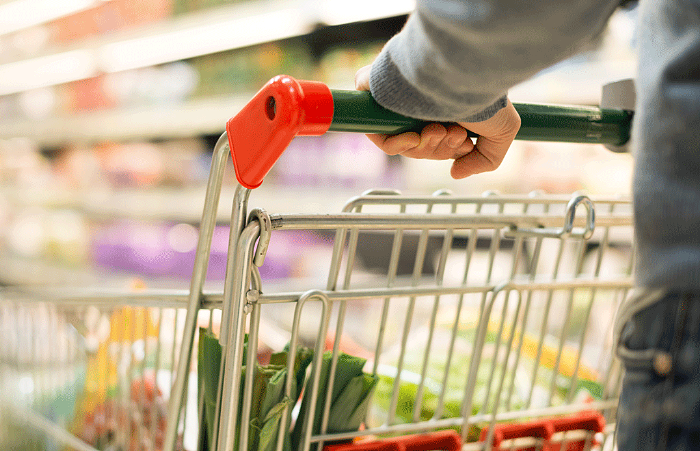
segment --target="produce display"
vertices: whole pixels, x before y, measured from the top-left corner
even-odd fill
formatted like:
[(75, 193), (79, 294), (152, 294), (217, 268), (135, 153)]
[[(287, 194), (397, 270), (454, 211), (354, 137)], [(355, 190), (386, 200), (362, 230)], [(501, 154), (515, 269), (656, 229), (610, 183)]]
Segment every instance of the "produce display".
[[(167, 419), (167, 401), (164, 397), (162, 392), (157, 388), (153, 377), (145, 376), (133, 381), (130, 388), (130, 395), (127, 400), (119, 399), (110, 399), (97, 406), (78, 421), (79, 426), (76, 435), (82, 440), (100, 450), (129, 451), (139, 451), (162, 450)], [(176, 446), (176, 451), (184, 450), (181, 436)]]
[[(75, 418), (70, 429), (79, 438), (99, 450), (122, 451), (156, 451), (162, 449), (167, 420), (167, 395), (162, 388), (168, 383), (161, 378), (170, 373), (170, 352), (166, 352), (161, 333), (166, 317), (153, 309), (128, 306), (101, 313), (94, 310), (92, 316), (85, 320), (81, 331), (89, 348), (86, 372), (85, 388), (78, 398)], [(178, 440), (176, 451), (184, 450), (182, 434)]]
[[(425, 328), (417, 330), (408, 338), (400, 380), (397, 385), (396, 365), (398, 361), (398, 348), (389, 349), (380, 357), (379, 378), (369, 421), (371, 427), (378, 427), (388, 419), (392, 395), (397, 391), (397, 400), (394, 421), (400, 423), (446, 418), (459, 418), (462, 413), (467, 377), (473, 359), (475, 332), (474, 324), (464, 323), (458, 331), (451, 360), (448, 365), (447, 347), (451, 337), (451, 331), (439, 324), (433, 332), (430, 357), (422, 380), (428, 332)], [(477, 372), (471, 415), (498, 411), (523, 409), (529, 406), (561, 405), (567, 402), (578, 352), (567, 346), (563, 349), (557, 372), (555, 373), (555, 358), (558, 348), (544, 341), (537, 363), (538, 341), (528, 333), (523, 334), (522, 347), (515, 339), (508, 358), (508, 337), (506, 332), (499, 333), (498, 325), (492, 322), (488, 328)], [(572, 397), (584, 401), (601, 399), (603, 390), (598, 374), (584, 363), (579, 364)], [(468, 440), (477, 440), (482, 427), (472, 427), (468, 434)], [(513, 368), (517, 349), (521, 351), (517, 368)], [(534, 367), (538, 367), (534, 385), (532, 379)], [(554, 389), (552, 399), (548, 399), (553, 380)], [(502, 379), (503, 387), (497, 390)], [(509, 364), (504, 364), (507, 357)]]

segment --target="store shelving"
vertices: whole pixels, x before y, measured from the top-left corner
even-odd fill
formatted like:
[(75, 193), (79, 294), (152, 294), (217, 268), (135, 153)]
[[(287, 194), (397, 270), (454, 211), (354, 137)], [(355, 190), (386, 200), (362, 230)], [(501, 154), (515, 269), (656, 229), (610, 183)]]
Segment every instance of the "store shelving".
[[(308, 0), (255, 0), (219, 6), (175, 16), (160, 21), (48, 48), (26, 59), (3, 61), (0, 56), (0, 95), (29, 89), (190, 59), (266, 43), (285, 42), (290, 39), (302, 42), (316, 60), (333, 45), (345, 43), (351, 47), (371, 39), (385, 40), (398, 30), (415, 3), (410, 0), (384, 2), (327, 0), (320, 2)], [(107, 140), (117, 141), (161, 139), (220, 134), (227, 119), (236, 114), (254, 93), (252, 86), (232, 88), (233, 93), (214, 94), (204, 98), (176, 98), (94, 109), (88, 106), (84, 111), (56, 111), (39, 119), (8, 113), (0, 123), (0, 139), (29, 136), (42, 146), (49, 147), (77, 142), (89, 143)], [(599, 99), (599, 86), (607, 82), (633, 76), (636, 62), (626, 46), (630, 36), (614, 36), (602, 45), (616, 58), (607, 56), (569, 61), (513, 89), (511, 95), (514, 100), (584, 104), (596, 104)], [(629, 18), (621, 14), (616, 27), (618, 34), (629, 34)], [(351, 74), (331, 87), (352, 89)], [(50, 60), (56, 71), (36, 70)], [(60, 64), (64, 57), (81, 64)], [(76, 73), (62, 75), (60, 67)], [(611, 45), (622, 51), (610, 52)], [(310, 65), (305, 59), (297, 64)]]
[(15, 137), (30, 137), (41, 146), (49, 147), (78, 142), (91, 143), (102, 141), (121, 141), (178, 138), (222, 133), (227, 120), (238, 112), (250, 97), (249, 93), (177, 103), (150, 105), (133, 108), (122, 108), (53, 116), (39, 121), (25, 118), (0, 122), (0, 139), (7, 139)]
[[(0, 95), (11, 95), (0, 124), (0, 138), (29, 137), (42, 147), (53, 147), (73, 143), (162, 139), (218, 134), (222, 132), (226, 121), (237, 113), (265, 80), (261, 79), (243, 87), (233, 78), (223, 93), (205, 89), (207, 96), (185, 94), (167, 98), (110, 99), (81, 101), (80, 98), (107, 97), (114, 93), (101, 92), (105, 77), (115, 76), (154, 77), (140, 72), (152, 67), (185, 60), (186, 74), (167, 74), (150, 81), (151, 85), (163, 85), (163, 78), (192, 77), (192, 61), (204, 56), (224, 52), (232, 52), (260, 44), (285, 42), (290, 39), (310, 54), (291, 64), (306, 68), (299, 75), (312, 76), (310, 70), (330, 47), (338, 45), (354, 46), (368, 40), (386, 40), (400, 28), (414, 2), (410, 0), (377, 3), (364, 0), (358, 2), (294, 0), (256, 0), (228, 4), (174, 16), (158, 21), (64, 43), (53, 43), (25, 58), (0, 53)], [(26, 113), (22, 105), (28, 102), (50, 105), (37, 113)], [(198, 82), (206, 87), (213, 80), (203, 79)], [(340, 88), (351, 88), (352, 77), (347, 77), (349, 82)], [(60, 102), (78, 105), (66, 109)], [(284, 47), (280, 51), (286, 54), (291, 49)], [(254, 52), (241, 57), (255, 57)], [(263, 48), (258, 51), (264, 53), (270, 50)], [(231, 76), (225, 72), (216, 76)], [(3, 107), (0, 97), (0, 112)]]
[[(57, 190), (2, 188), (0, 194), (7, 202), (16, 205), (49, 209), (65, 209), (75, 211), (94, 221), (116, 218), (150, 221), (157, 220), (198, 224), (201, 218), (206, 186), (190, 186), (182, 188), (170, 188), (160, 187), (152, 189), (127, 188), (115, 189), (76, 190), (70, 189)], [(350, 196), (346, 190), (328, 188), (324, 193), (323, 199), (319, 199), (315, 189), (298, 186), (294, 187), (284, 186), (285, 197), (278, 196), (279, 186), (272, 185), (255, 191), (251, 197), (254, 201), (276, 212), (288, 212), (290, 199), (304, 199), (294, 209), (301, 213), (317, 213), (321, 211), (340, 211)], [(222, 188), (217, 219), (221, 223), (228, 223), (231, 218), (231, 210), (235, 187), (226, 186)]]
[[(255, 1), (240, 2), (179, 16), (153, 24), (90, 38), (58, 47), (50, 47), (25, 59), (6, 61), (0, 67), (0, 94), (9, 94), (35, 88), (87, 78), (106, 73), (151, 66), (308, 34), (321, 27), (375, 20), (388, 17), (406, 15), (413, 7), (413, 0), (403, 0), (379, 3), (367, 0), (348, 2), (337, 0), (318, 2), (307, 0), (259, 0)], [(80, 61), (81, 71), (75, 68), (72, 77), (69, 68), (65, 71), (50, 71), (35, 79), (35, 68), (50, 60), (55, 68), (63, 67), (64, 63)]]
[[(117, 147), (131, 143), (170, 143), (170, 148), (184, 147), (189, 163), (174, 166), (182, 175), (188, 168), (201, 172), (208, 170), (206, 151), (212, 146), (182, 144), (182, 139), (213, 140), (223, 132), (226, 121), (240, 110), (267, 78), (229, 81), (232, 71), (227, 65), (239, 58), (252, 58), (252, 64), (260, 65), (259, 55), (282, 55), (288, 59), (265, 68), (268, 72), (283, 67), (299, 67), (299, 72), (290, 75), (320, 79), (335, 89), (352, 89), (354, 70), (369, 62), (384, 41), (400, 29), (415, 1), (255, 0), (176, 12), (163, 18), (106, 33), (46, 45), (42, 50), (20, 57), (0, 52), (0, 146), (16, 138), (29, 139), (31, 152), (42, 151), (56, 176), (56, 161), (76, 148), (93, 156), (103, 151), (102, 145)], [(422, 193), (453, 185), (444, 166), (393, 159), (390, 163), (381, 152), (370, 153), (355, 137), (344, 141), (325, 137), (321, 144), (305, 142), (288, 150), (266, 183), (251, 195), (251, 204), (265, 206), (270, 212), (338, 212), (349, 198), (368, 188), (390, 187)], [(135, 176), (102, 168), (91, 173), (59, 174), (58, 180), (48, 181), (15, 184), (12, 176), (4, 178), (0, 199), (6, 211), (0, 213), (0, 227), (6, 227), (27, 209), (46, 212), (69, 211), (90, 227), (121, 220), (169, 224), (185, 223), (196, 226), (200, 222), (206, 173), (167, 181), (140, 183)], [(627, 47), (628, 37), (615, 35), (597, 51), (567, 62), (512, 90), (513, 101), (597, 104), (600, 84), (633, 75), (635, 63)], [(35, 116), (12, 106), (47, 91), (59, 101), (66, 95), (61, 89), (82, 87), (71, 94), (74, 100), (84, 94), (101, 97), (100, 84), (105, 77), (127, 75), (159, 76), (149, 87), (173, 75), (167, 69), (178, 65), (199, 73), (199, 88), (171, 98), (150, 96), (68, 108), (58, 106)], [(459, 191), (479, 193), (489, 188), (510, 192), (517, 187), (544, 184), (549, 191), (561, 188), (574, 190), (587, 183), (580, 175), (568, 177), (559, 165), (552, 170), (558, 174), (556, 184), (548, 179), (537, 183), (536, 171), (524, 178), (520, 169), (526, 158), (535, 161), (531, 168), (551, 167), (557, 160), (518, 144), (497, 174), (459, 182)], [(102, 283), (92, 270), (51, 259), (15, 256), (10, 253), (0, 261), (0, 284), (24, 284), (36, 281)], [(232, 175), (222, 192), (217, 221), (221, 226), (229, 222), (234, 188)], [(59, 64), (65, 56), (77, 55), (84, 64), (73, 67)], [(54, 73), (38, 70), (47, 60), (56, 62)], [(325, 173), (315, 179), (308, 166), (323, 166)], [(220, 72), (203, 76), (204, 69), (213, 67)], [(161, 150), (160, 162), (174, 156)], [(67, 181), (83, 178), (75, 187)], [(223, 90), (213, 86), (216, 81), (225, 85)], [(623, 15), (621, 30), (628, 25)], [(275, 75), (260, 71), (259, 77)]]

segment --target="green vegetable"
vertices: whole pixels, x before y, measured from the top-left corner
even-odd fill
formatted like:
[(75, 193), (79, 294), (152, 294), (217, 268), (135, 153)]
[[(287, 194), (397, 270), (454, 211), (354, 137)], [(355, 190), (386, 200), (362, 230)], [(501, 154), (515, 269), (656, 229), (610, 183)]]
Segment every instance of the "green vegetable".
[[(272, 356), (270, 364), (266, 365), (255, 364), (254, 368), (251, 419), (248, 426), (249, 436), (248, 451), (271, 451), (275, 449), (281, 420), (285, 407), (293, 407), (299, 396), (300, 389), (304, 382), (306, 370), (312, 359), (313, 352), (309, 348), (299, 347), (296, 352), (290, 398), (285, 396), (285, 387), (287, 376), (288, 349)], [(213, 442), (214, 417), (216, 405), (222, 349), (216, 336), (204, 329), (200, 329), (198, 378), (200, 390), (203, 390), (204, 402), (204, 422), (200, 437), (200, 449), (207, 450)], [(286, 450), (292, 450), (287, 432), (284, 446)], [(248, 349), (247, 337), (242, 358), (245, 363)], [(287, 418), (285, 429), (289, 431), (291, 424), (291, 413)], [(245, 379), (248, 368), (243, 365), (241, 382)], [(236, 430), (240, 430), (241, 411), (239, 406), (238, 416), (239, 420)], [(242, 400), (243, 392), (243, 384), (241, 383), (239, 394)], [(234, 447), (239, 450), (238, 435)]]
[[(333, 387), (327, 432), (345, 432), (358, 430), (368, 411), (370, 398), (379, 380), (378, 376), (362, 373), (367, 360), (340, 352), (338, 356), (337, 364), (333, 378)], [(321, 430), (322, 415), (324, 410), (330, 377), (330, 368), (332, 356), (331, 352), (326, 352), (323, 357), (321, 368), (318, 395), (314, 412), (310, 419), (311, 387), (307, 387), (301, 406), (300, 414), (292, 435), (293, 449), (299, 449), (305, 424), (305, 420), (312, 421), (312, 434), (319, 434)], [(318, 446), (311, 446), (312, 451)]]
[(214, 417), (215, 412), (222, 350), (217, 338), (210, 332), (204, 329), (200, 329), (199, 339), (198, 360), (198, 389), (203, 391), (204, 403), (204, 419), (200, 436), (200, 449), (209, 449), (209, 444), (213, 443)]

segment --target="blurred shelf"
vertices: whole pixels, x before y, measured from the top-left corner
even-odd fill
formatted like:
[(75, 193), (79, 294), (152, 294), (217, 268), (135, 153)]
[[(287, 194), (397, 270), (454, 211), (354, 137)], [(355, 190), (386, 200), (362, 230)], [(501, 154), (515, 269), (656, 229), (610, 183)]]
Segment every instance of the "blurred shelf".
[(590, 60), (574, 58), (562, 62), (544, 71), (532, 78), (510, 89), (508, 93), (509, 97), (513, 102), (566, 104), (575, 105), (600, 105), (603, 86), (609, 83), (636, 77), (637, 61), (632, 55), (623, 58)]
[[(86, 51), (87, 72), (72, 80), (92, 77), (99, 74), (155, 65), (248, 46), (302, 36), (317, 56), (330, 46), (340, 43), (351, 45), (372, 38), (389, 37), (402, 22), (394, 19), (405, 17), (414, 7), (414, 0), (397, 0), (384, 2), (329, 0), (258, 0), (237, 3), (176, 17), (160, 23), (89, 39), (64, 47), (51, 49), (29, 60), (11, 62), (0, 65), (0, 94), (32, 88), (12, 89), (12, 83), (29, 83), (35, 73), (48, 73), (43, 68), (52, 61), (52, 67), (70, 67), (76, 64), (60, 64), (50, 59)], [(29, 137), (43, 147), (59, 146), (68, 143), (86, 143), (188, 137), (200, 135), (217, 135), (223, 132), (227, 120), (238, 112), (252, 96), (253, 91), (232, 95), (180, 102), (156, 103), (147, 106), (118, 108), (52, 116), (43, 120), (6, 117), (0, 120), (0, 138)], [(636, 60), (625, 43), (625, 36), (605, 46), (617, 49), (600, 51), (593, 58), (575, 57), (548, 69), (509, 91), (512, 101), (544, 103), (598, 104), (602, 84), (635, 76)], [(46, 86), (71, 80), (42, 80), (40, 86)], [(616, 23), (624, 25), (630, 20), (623, 14), (618, 14)], [(348, 85), (333, 88), (352, 89), (352, 79), (348, 76)]]
[(118, 280), (115, 276), (110, 277), (85, 268), (69, 267), (65, 265), (45, 260), (32, 259), (3, 255), (0, 259), (0, 286), (26, 286), (30, 285), (55, 286), (61, 285), (74, 286), (103, 286), (107, 283), (112, 286), (124, 283), (125, 279)]
[[(68, 209), (77, 211), (94, 220), (127, 219), (182, 222), (195, 224), (200, 222), (205, 198), (205, 186), (180, 188), (154, 188), (72, 190), (50, 189), (29, 189), (3, 188), (0, 193), (6, 201), (24, 208), (35, 207), (51, 209)], [(340, 212), (345, 203), (354, 195), (360, 194), (361, 190), (327, 189), (320, 195), (317, 187), (280, 187), (270, 182), (252, 192), (249, 204), (251, 208), (259, 206), (271, 213), (305, 213)], [(223, 186), (221, 193), (217, 215), (217, 223), (230, 223), (235, 186)], [(280, 190), (284, 190), (284, 196), (279, 195)]]
[[(39, 289), (51, 289), (55, 288), (64, 289), (87, 289), (83, 294), (105, 292), (123, 293), (140, 292), (146, 289), (167, 289), (186, 290), (189, 286), (189, 279), (175, 276), (152, 276), (139, 274), (106, 267), (92, 267), (88, 265), (71, 265), (43, 258), (31, 258), (12, 255), (0, 255), (0, 287), (31, 287)], [(206, 280), (207, 291), (221, 292), (223, 288), (223, 281), (216, 281)]]
[[(151, 66), (308, 34), (320, 28), (406, 15), (414, 8), (414, 0), (397, 0), (382, 2), (367, 0), (346, 1), (342, 0), (258, 0), (237, 3), (172, 18), (162, 22), (98, 37), (94, 37), (66, 46), (51, 48), (35, 55), (31, 58), (17, 61), (6, 61), (0, 67), (0, 95), (7, 94), (89, 78), (101, 74)], [(45, 71), (48, 64), (53, 70)]]
[(157, 104), (147, 107), (87, 112), (73, 115), (55, 116), (38, 121), (28, 119), (0, 121), (0, 139), (7, 139), (19, 137), (29, 137), (39, 145), (49, 147), (69, 143), (81, 143), (86, 144), (101, 141), (121, 141), (187, 137), (224, 133), (226, 122), (240, 110), (253, 95), (251, 94), (192, 101), (180, 104)]

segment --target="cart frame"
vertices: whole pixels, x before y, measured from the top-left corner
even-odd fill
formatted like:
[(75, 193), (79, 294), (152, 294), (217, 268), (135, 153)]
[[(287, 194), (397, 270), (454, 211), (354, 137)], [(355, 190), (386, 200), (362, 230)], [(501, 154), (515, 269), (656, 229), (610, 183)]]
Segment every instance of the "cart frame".
[[(616, 362), (610, 361), (603, 385), (605, 393), (599, 401), (581, 403), (573, 400), (586, 333), (581, 335), (565, 404), (550, 406), (565, 347), (566, 330), (576, 290), (588, 290), (591, 305), (596, 293), (607, 290), (618, 292), (618, 303), (632, 286), (631, 276), (617, 274), (611, 278), (601, 277), (601, 261), (611, 239), (611, 229), (631, 226), (628, 198), (591, 199), (581, 193), (570, 197), (544, 195), (459, 197), (443, 191), (430, 196), (403, 196), (393, 191), (371, 191), (349, 201), (342, 213), (331, 215), (270, 215), (260, 208), (249, 211), (248, 198), (292, 138), (299, 134), (322, 134), (329, 130), (372, 132), (399, 131), (419, 127), (424, 124), (396, 116), (373, 116), (372, 123), (358, 125), (369, 109), (378, 108), (366, 94), (331, 93), (314, 82), (298, 82), (288, 77), (275, 77), (228, 126), (214, 147), (189, 291), (185, 292), (150, 292), (133, 294), (63, 293), (48, 297), (57, 305), (109, 305), (118, 299), (125, 304), (149, 306), (163, 305), (186, 310), (168, 405), (163, 449), (175, 450), (186, 402), (200, 310), (221, 309), (220, 343), (222, 354), (213, 450), (248, 449), (248, 427), (235, 428), (250, 423), (253, 371), (243, 372), (243, 365), (254, 366), (262, 307), (279, 304), (295, 305), (289, 347), (296, 350), (303, 308), (312, 301), (321, 305), (309, 382), (311, 413), (318, 402), (324, 402), (320, 431), (314, 432), (309, 416), (297, 418), (304, 423), (300, 450), (366, 435), (388, 436), (456, 428), (464, 449), (498, 449), (504, 436), (496, 427), (501, 422), (594, 410), (605, 412), (608, 419), (613, 419), (621, 374)], [(383, 299), (382, 314), (372, 373), (377, 374), (390, 298), (409, 299), (396, 374), (400, 381), (415, 301), (423, 296), (435, 299), (425, 357), (411, 422), (396, 422), (399, 382), (392, 392), (387, 422), (363, 431), (331, 432), (327, 430), (333, 380), (331, 376), (324, 401), (318, 393), (324, 341), (331, 326), (332, 313), (337, 314), (330, 372), (336, 367), (348, 301)], [(440, 297), (457, 296), (460, 306), (465, 295), (481, 296), (471, 362), (467, 370), (459, 417), (444, 417), (445, 391), (441, 392), (436, 413), (428, 420), (420, 420), (427, 366)], [(532, 399), (539, 363), (534, 366), (529, 396), (524, 408), (510, 408), (516, 376), (492, 362), (488, 385), (480, 412), (473, 413), (482, 354), (492, 324), (498, 324), (495, 349), (505, 353), (505, 368), (517, 367), (523, 348), (525, 326), (518, 328), (520, 318), (527, 318), (533, 292), (548, 293), (534, 362), (539, 362), (545, 352), (545, 327), (554, 292), (568, 293), (568, 307), (555, 356), (549, 398), (545, 407), (532, 406)], [(266, 293), (258, 268), (263, 265), (272, 232), (287, 230), (335, 231), (328, 281), (324, 288), (295, 292)], [(527, 119), (520, 139), (595, 142), (621, 146), (629, 139), (630, 111), (571, 109), (520, 106)], [(222, 294), (203, 292), (225, 168), (231, 154), (239, 183), (233, 198), (226, 274)], [(386, 286), (352, 289), (350, 282), (359, 235), (369, 230), (381, 230), (394, 235)], [(255, 146), (241, 150), (243, 137), (231, 135), (255, 108), (262, 109), (270, 133), (285, 135), (281, 143), (264, 138), (262, 143), (273, 148), (262, 169), (246, 167), (259, 149)], [(289, 92), (302, 92), (306, 89), (327, 106), (329, 92), (345, 116), (327, 119), (327, 112), (309, 114), (290, 125), (273, 123), (283, 118)], [(527, 258), (535, 268), (542, 241), (560, 243), (553, 272), (540, 279), (535, 270), (520, 270), (524, 243), (535, 242), (535, 254)], [(447, 256), (454, 238), (460, 233), (466, 236), (467, 267), (462, 284), (444, 284)], [(403, 232), (413, 229), (420, 236), (413, 271), (409, 284), (398, 284), (396, 273)], [(486, 279), (481, 284), (468, 283), (469, 260), (478, 239), (486, 231), (491, 231)], [(428, 236), (438, 230), (444, 242), (433, 282), (425, 284), (421, 277)], [(507, 275), (499, 279), (492, 274), (501, 239), (513, 241), (512, 265)], [(597, 230), (602, 230), (592, 274), (585, 275), (582, 262), (586, 243)], [(574, 274), (565, 277), (559, 274), (565, 242), (576, 244)], [(471, 425), (488, 424), (480, 442), (465, 444)], [(554, 139), (562, 124), (547, 116), (567, 117), (574, 132)], [(55, 433), (55, 438), (77, 449), (93, 449), (73, 441), (73, 436)], [(309, 99), (293, 99), (291, 111), (300, 108), (309, 113)], [(286, 394), (289, 398), (294, 357), (287, 362)], [(544, 448), (550, 433), (545, 436), (525, 435)], [(280, 427), (276, 449), (282, 451), (286, 431)], [(54, 427), (36, 420), (34, 426), (48, 433)], [(374, 208), (394, 208), (394, 213), (365, 212)], [(245, 363), (242, 359), (246, 334), (250, 348)], [(281, 424), (286, 424), (292, 409), (284, 408)], [(454, 333), (447, 355), (450, 362), (454, 353)], [(585, 436), (586, 447), (594, 442), (591, 434)], [(562, 445), (579, 438), (566, 436)], [(465, 213), (459, 209), (466, 205), (473, 209)], [(507, 320), (516, 304), (514, 320)], [(500, 309), (500, 321), (491, 318)], [(591, 311), (589, 305), (585, 322), (587, 326)], [(453, 329), (459, 324), (459, 307)], [(492, 396), (496, 400), (491, 408), (487, 407)], [(199, 394), (200, 426), (202, 398)], [(410, 211), (419, 205), (423, 212)]]

